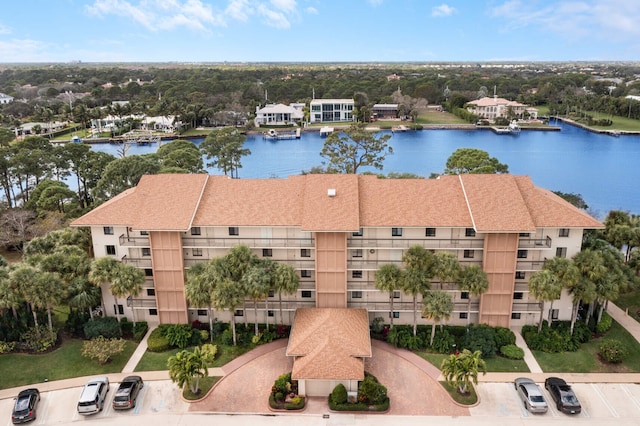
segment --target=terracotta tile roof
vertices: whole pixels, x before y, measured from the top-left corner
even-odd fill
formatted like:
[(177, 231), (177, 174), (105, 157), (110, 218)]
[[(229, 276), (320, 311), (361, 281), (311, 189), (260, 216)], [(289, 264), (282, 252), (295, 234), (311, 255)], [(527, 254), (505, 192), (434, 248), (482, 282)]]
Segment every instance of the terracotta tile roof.
[[(73, 222), (72, 226), (109, 225), (123, 225), (142, 230), (187, 230), (191, 226), (294, 226), (306, 231), (356, 231), (361, 227), (473, 227), (479, 232), (529, 232), (538, 227), (560, 227), (601, 228), (602, 224), (550, 192), (534, 186), (529, 177), (509, 175), (477, 175), (443, 176), (438, 179), (380, 179), (371, 175), (316, 175), (294, 176), (284, 179), (230, 179), (224, 176), (186, 175), (145, 175), (137, 187), (123, 193)], [(329, 196), (329, 190), (335, 190), (335, 196)]]
[(287, 349), (285, 355), (294, 357), (292, 379), (307, 379), (364, 380), (364, 366), (363, 357), (371, 357), (372, 353), (368, 321), (368, 315), (365, 309), (315, 308), (299, 308), (296, 312)]
[(128, 190), (71, 223), (72, 226), (102, 225), (125, 225), (140, 230), (174, 230), (185, 231), (189, 229), (208, 177), (204, 174), (160, 174), (158, 175), (146, 175), (142, 177), (136, 188)]

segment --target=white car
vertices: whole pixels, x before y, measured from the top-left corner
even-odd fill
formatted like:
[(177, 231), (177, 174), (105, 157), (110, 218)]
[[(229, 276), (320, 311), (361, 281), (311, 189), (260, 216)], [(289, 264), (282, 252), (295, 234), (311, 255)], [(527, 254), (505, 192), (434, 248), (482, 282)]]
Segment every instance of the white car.
[(98, 376), (100, 377), (95, 377), (89, 380), (87, 384), (84, 386), (77, 405), (77, 410), (79, 414), (86, 415), (97, 413), (101, 411), (104, 407), (106, 396), (109, 390), (109, 379), (105, 376)]

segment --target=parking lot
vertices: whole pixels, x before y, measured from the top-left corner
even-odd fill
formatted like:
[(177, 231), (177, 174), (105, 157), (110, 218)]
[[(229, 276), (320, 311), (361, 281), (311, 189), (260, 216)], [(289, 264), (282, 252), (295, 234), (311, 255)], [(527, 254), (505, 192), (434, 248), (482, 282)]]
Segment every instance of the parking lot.
[[(640, 384), (620, 384), (584, 383), (571, 384), (583, 407), (582, 412), (574, 416), (560, 413), (552, 402), (549, 405), (549, 411), (545, 414), (532, 414), (526, 411), (516, 392), (512, 383), (480, 383), (477, 387), (481, 402), (469, 410), (471, 417), (478, 419), (521, 419), (531, 418), (560, 420), (565, 419), (578, 418), (589, 423), (589, 419), (609, 421), (636, 419), (640, 418)], [(102, 412), (89, 416), (79, 415), (76, 410), (76, 403), (81, 391), (80, 387), (41, 393), (42, 397), (38, 410), (38, 419), (32, 424), (41, 425), (66, 424), (75, 422), (103, 420), (109, 423), (113, 422), (131, 424), (124, 419), (132, 417), (142, 424), (165, 424), (158, 419), (185, 415), (185, 419), (199, 414), (188, 413), (189, 404), (181, 399), (175, 385), (168, 380), (146, 382), (135, 407), (131, 410), (119, 411), (111, 409), (111, 401), (119, 383), (111, 383), (106, 406)], [(0, 401), (0, 413), (4, 413), (6, 420), (0, 423), (11, 425), (10, 415), (14, 399), (9, 398)], [(552, 401), (543, 384), (540, 384), (547, 402)], [(330, 415), (336, 420), (337, 414)]]
[(544, 383), (538, 383), (549, 405), (549, 411), (545, 414), (532, 414), (527, 411), (514, 388), (513, 383), (482, 383), (477, 388), (481, 401), (479, 405), (470, 409), (470, 415), (481, 417), (510, 417), (514, 418), (541, 417), (549, 416), (554, 417), (606, 419), (611, 419), (640, 418), (640, 385), (625, 383), (621, 384), (585, 383), (570, 384), (582, 404), (582, 413), (575, 415), (568, 415), (558, 411), (551, 397), (544, 387)]

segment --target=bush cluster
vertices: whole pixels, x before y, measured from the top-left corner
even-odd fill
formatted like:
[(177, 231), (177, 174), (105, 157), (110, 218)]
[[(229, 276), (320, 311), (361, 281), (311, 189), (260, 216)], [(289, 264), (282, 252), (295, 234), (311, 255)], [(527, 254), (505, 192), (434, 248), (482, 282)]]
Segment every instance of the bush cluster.
[(627, 349), (623, 345), (619, 340), (611, 339), (606, 339), (602, 341), (599, 347), (599, 354), (602, 359), (607, 362), (612, 363), (620, 363), (627, 357), (628, 353)]
[(607, 332), (611, 327), (613, 323), (613, 321), (611, 317), (607, 312), (603, 312), (602, 315), (601, 320), (597, 323), (596, 328), (596, 333), (599, 334), (603, 334)]
[(149, 328), (147, 322), (141, 321), (143, 322), (136, 322), (136, 323), (133, 330), (133, 339), (138, 342), (139, 342), (143, 339), (147, 332)]
[(83, 342), (83, 346), (81, 350), (81, 353), (83, 357), (95, 360), (100, 364), (106, 364), (113, 356), (123, 352), (125, 345), (125, 341), (121, 338), (115, 338), (107, 339), (102, 336), (97, 337)]
[(524, 339), (530, 349), (549, 353), (570, 352), (574, 352), (578, 350), (581, 344), (587, 342), (591, 337), (591, 331), (586, 324), (577, 321), (574, 325), (574, 332), (571, 336), (570, 322), (566, 321), (559, 321), (553, 322), (551, 326), (544, 320), (541, 332), (538, 334), (538, 327), (530, 325), (523, 326), (522, 333)]
[(509, 344), (501, 347), (500, 349), (500, 353), (503, 357), (514, 360), (520, 360), (524, 359), (524, 350), (521, 348), (513, 344)]
[(85, 338), (90, 340), (100, 336), (107, 338), (118, 338), (122, 337), (122, 334), (119, 322), (115, 317), (97, 317), (88, 321), (84, 326), (84, 334)]
[(349, 402), (347, 390), (343, 384), (338, 384), (333, 390), (328, 399), (329, 408), (335, 411), (384, 411), (388, 410), (390, 401), (387, 395), (387, 391), (386, 387), (379, 383), (375, 376), (365, 373), (365, 379), (359, 385), (357, 402)]
[(30, 328), (25, 332), (21, 341), (16, 345), (16, 349), (23, 350), (23, 351), (41, 353), (54, 348), (57, 342), (58, 336), (56, 329), (50, 330), (46, 325), (38, 325)]

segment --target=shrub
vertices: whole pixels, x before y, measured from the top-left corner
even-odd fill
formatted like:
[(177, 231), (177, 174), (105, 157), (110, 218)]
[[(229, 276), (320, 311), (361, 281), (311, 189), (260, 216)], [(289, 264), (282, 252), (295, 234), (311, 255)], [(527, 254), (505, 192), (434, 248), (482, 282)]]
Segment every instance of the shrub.
[(611, 328), (613, 321), (611, 317), (607, 312), (603, 312), (601, 319), (597, 324), (596, 327), (596, 332), (599, 334), (603, 334), (605, 333)]
[(360, 384), (358, 391), (358, 401), (368, 404), (374, 405), (382, 403), (387, 397), (387, 388), (380, 384), (374, 376), (367, 374), (364, 379)]
[(511, 344), (505, 345), (500, 348), (501, 355), (509, 359), (518, 360), (522, 360), (524, 357), (524, 350), (516, 345)]
[[(434, 337), (434, 341), (431, 349), (439, 353), (443, 354), (450, 353), (454, 347), (455, 341), (454, 336), (452, 336), (447, 328), (441, 331), (438, 327)], [(426, 339), (425, 342), (429, 342)]]
[(50, 330), (46, 325), (38, 325), (40, 326), (30, 328), (26, 331), (20, 344), (22, 349), (32, 352), (44, 352), (54, 347), (57, 341), (57, 330)]
[(148, 326), (147, 322), (141, 321), (143, 322), (136, 322), (133, 332), (133, 339), (138, 342), (142, 340), (147, 332), (149, 327)]
[(90, 319), (89, 313), (83, 310), (72, 309), (69, 313), (63, 329), (70, 334), (77, 337), (84, 337), (84, 326)]
[(276, 402), (280, 402), (284, 401), (284, 394), (281, 392), (276, 392), (274, 397)]
[(626, 357), (628, 353), (626, 349), (620, 341), (613, 339), (605, 339), (600, 345), (599, 349), (599, 353), (603, 360), (607, 362), (614, 363), (619, 363), (623, 361)]
[(122, 338), (117, 338), (107, 339), (102, 336), (99, 336), (91, 340), (84, 341), (81, 351), (82, 356), (93, 360), (97, 360), (99, 364), (106, 364), (111, 358), (111, 357), (120, 353), (124, 350), (125, 342)]
[(289, 325), (285, 325), (281, 324), (277, 326), (276, 331), (277, 338), (288, 338), (290, 333), (291, 326)]
[(300, 410), (304, 408), (305, 404), (305, 398), (299, 396), (295, 396), (297, 397), (292, 398), (290, 402), (286, 402), (283, 407), (288, 410)]
[(126, 317), (122, 317), (120, 321), (120, 327), (122, 335), (126, 337), (132, 337), (133, 335), (133, 330), (134, 326), (132, 322), (129, 322), (127, 318)]
[(93, 318), (86, 323), (84, 327), (84, 334), (86, 339), (92, 339), (101, 336), (108, 338), (118, 338), (122, 337), (120, 326), (117, 319), (113, 317), (102, 317), (98, 318)]
[(173, 324), (166, 329), (165, 336), (170, 346), (180, 348), (178, 349), (183, 349), (187, 347), (191, 341), (193, 333), (193, 330), (190, 325), (182, 324)]
[(516, 339), (515, 334), (509, 329), (505, 327), (495, 327), (495, 337), (496, 345), (499, 349), (507, 345), (515, 345)]
[(287, 373), (279, 376), (276, 380), (274, 384), (274, 392), (280, 392), (284, 394), (288, 394), (292, 390), (291, 377), (291, 373)]
[(331, 401), (335, 404), (343, 404), (347, 403), (348, 396), (346, 388), (342, 383), (339, 383), (333, 390), (331, 394)]
[(468, 328), (468, 331), (463, 340), (462, 344), (464, 349), (468, 349), (472, 352), (480, 350), (483, 358), (492, 357), (496, 355), (497, 348), (494, 328), (487, 325), (482, 324), (480, 325), (475, 325)]
[(163, 352), (169, 350), (169, 343), (166, 337), (164, 336), (160, 327), (158, 327), (152, 331), (147, 340), (148, 350), (151, 352)]
[(10, 342), (0, 341), (0, 354), (3, 354), (12, 352), (15, 348), (15, 342)]

